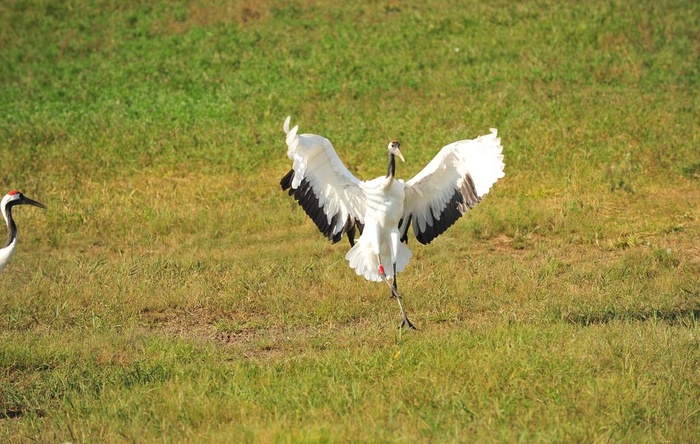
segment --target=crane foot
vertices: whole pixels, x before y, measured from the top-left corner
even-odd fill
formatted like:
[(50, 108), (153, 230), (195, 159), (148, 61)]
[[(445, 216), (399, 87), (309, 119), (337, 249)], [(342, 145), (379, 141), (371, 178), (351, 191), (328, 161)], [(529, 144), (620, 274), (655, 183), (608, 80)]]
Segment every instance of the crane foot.
[(417, 330), (413, 323), (409, 320), (402, 303), (402, 299), (392, 286), (393, 294), (395, 291), (395, 296), (399, 306), (402, 317), (402, 322), (399, 327), (399, 329), (403, 328), (405, 326), (410, 329)]
[(405, 326), (410, 329), (417, 330), (418, 330), (417, 327), (414, 326), (407, 317), (403, 317), (405, 318), (402, 321), (402, 322), (398, 328), (399, 329), (403, 328)]

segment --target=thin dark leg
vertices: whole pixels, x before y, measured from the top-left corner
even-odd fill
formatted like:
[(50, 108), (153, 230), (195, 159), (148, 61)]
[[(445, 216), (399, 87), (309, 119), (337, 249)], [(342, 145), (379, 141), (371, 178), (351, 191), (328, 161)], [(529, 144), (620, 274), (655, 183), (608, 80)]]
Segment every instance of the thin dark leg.
[(403, 307), (402, 302), (402, 298), (398, 292), (397, 285), (397, 278), (396, 265), (394, 262), (393, 267), (393, 278), (392, 293), (392, 297), (396, 298), (403, 318), (399, 329), (405, 326), (411, 329), (417, 329), (411, 322), (408, 317)]
[(409, 320), (405, 311), (402, 304), (402, 299), (397, 289), (396, 274), (396, 265), (394, 262), (393, 267), (394, 275), (393, 280), (393, 284), (389, 282), (387, 278), (383, 268), (381, 264), (381, 258), (380, 260), (379, 273), (383, 281), (390, 287), (391, 291), (391, 297), (393, 297), (397, 300), (403, 319), (399, 329), (405, 326), (411, 329), (417, 329)]

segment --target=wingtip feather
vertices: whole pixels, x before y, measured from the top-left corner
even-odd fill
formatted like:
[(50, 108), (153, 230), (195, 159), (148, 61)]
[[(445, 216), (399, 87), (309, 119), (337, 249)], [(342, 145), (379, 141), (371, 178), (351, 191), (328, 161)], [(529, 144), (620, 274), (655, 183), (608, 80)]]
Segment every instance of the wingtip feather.
[(291, 119), (291, 117), (289, 114), (285, 119), (284, 121), (283, 128), (285, 132), (285, 134), (288, 134), (289, 132), (289, 127)]
[[(287, 132), (286, 142), (290, 147), (294, 144), (293, 150), (294, 149), (296, 149), (296, 145), (298, 144), (298, 139), (297, 135), (298, 129), (298, 124), (291, 129), (291, 130)], [(293, 143), (296, 142), (296, 144)]]

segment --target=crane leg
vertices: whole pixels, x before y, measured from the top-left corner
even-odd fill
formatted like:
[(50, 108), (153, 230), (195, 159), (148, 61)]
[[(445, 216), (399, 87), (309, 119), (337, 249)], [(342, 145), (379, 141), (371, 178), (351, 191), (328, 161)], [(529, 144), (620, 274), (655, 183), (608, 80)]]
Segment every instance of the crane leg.
[(405, 326), (411, 329), (417, 329), (411, 322), (408, 317), (403, 307), (402, 303), (402, 299), (398, 292), (397, 285), (397, 281), (396, 262), (393, 265), (393, 275), (392, 296), (396, 298), (403, 318), (401, 325), (400, 324), (399, 329)]
[(394, 262), (393, 267), (394, 274), (393, 277), (393, 283), (390, 283), (387, 278), (380, 260), (379, 273), (383, 281), (390, 287), (391, 291), (391, 297), (396, 298), (399, 306), (402, 317), (402, 322), (398, 329), (400, 329), (405, 326), (411, 329), (417, 329), (411, 321), (409, 320), (405, 310), (402, 303), (402, 298), (398, 292), (397, 288), (396, 275), (396, 265)]

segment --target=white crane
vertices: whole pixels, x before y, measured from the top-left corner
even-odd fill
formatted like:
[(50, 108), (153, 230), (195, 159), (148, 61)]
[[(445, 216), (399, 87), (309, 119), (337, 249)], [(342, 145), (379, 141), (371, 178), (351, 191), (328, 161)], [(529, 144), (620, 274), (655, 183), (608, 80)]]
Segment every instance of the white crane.
[(12, 190), (5, 195), (0, 202), (0, 210), (8, 228), (8, 239), (6, 245), (0, 249), (0, 272), (6, 267), (16, 248), (17, 244), (17, 228), (12, 215), (12, 208), (16, 205), (26, 204), (36, 206), (42, 208), (46, 208), (43, 204), (26, 197), (20, 191)]
[[(281, 180), (282, 189), (294, 197), (325, 236), (335, 244), (345, 233), (352, 246), (345, 257), (353, 269), (368, 280), (387, 283), (391, 289), (391, 296), (397, 299), (403, 320), (399, 327), (416, 328), (409, 320), (398, 293), (396, 275), (406, 267), (412, 254), (406, 245), (411, 222), (417, 241), (427, 245), (470, 209), (477, 205), (498, 179), (504, 177), (502, 148), (496, 129), (473, 140), (461, 140), (443, 147), (430, 163), (412, 179), (405, 181), (395, 178), (395, 156), (404, 161), (398, 141), (392, 140), (388, 146), (388, 167), (386, 176), (367, 181), (360, 181), (345, 167), (328, 139), (318, 135), (298, 133), (298, 125), (289, 130), (290, 116), (283, 124), (288, 148), (287, 155), (293, 162), (292, 168)], [(356, 226), (362, 235), (354, 242)]]

